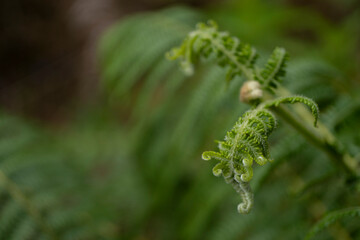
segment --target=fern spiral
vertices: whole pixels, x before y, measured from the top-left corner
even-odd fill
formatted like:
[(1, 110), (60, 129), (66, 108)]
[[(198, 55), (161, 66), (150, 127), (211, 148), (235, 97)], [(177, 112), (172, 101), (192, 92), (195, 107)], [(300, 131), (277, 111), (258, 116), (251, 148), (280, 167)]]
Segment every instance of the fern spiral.
[(253, 205), (253, 194), (249, 182), (253, 176), (253, 163), (255, 162), (261, 166), (271, 160), (269, 149), (268, 138), (276, 127), (277, 123), (275, 116), (266, 108), (277, 107), (282, 103), (295, 103), (300, 102), (309, 106), (313, 113), (315, 126), (319, 115), (318, 108), (315, 102), (308, 98), (300, 96), (293, 96), (291, 97), (279, 98), (274, 100), (265, 102), (261, 104), (255, 109), (247, 111), (236, 123), (235, 125), (227, 134), (224, 141), (218, 141), (219, 152), (207, 151), (202, 154), (202, 159), (207, 160), (214, 159), (220, 161), (213, 169), (214, 176), (223, 176), (226, 182), (232, 185), (235, 190), (239, 193), (243, 201), (238, 207), (239, 213), (249, 213)]
[(238, 205), (238, 211), (241, 213), (248, 213), (252, 207), (253, 197), (249, 183), (253, 176), (253, 163), (255, 162), (260, 165), (264, 165), (270, 158), (268, 147), (268, 137), (276, 126), (276, 122), (275, 118), (271, 112), (265, 109), (257, 109), (255, 110), (246, 112), (243, 117), (240, 118), (231, 131), (228, 132), (224, 141), (218, 141), (219, 152), (208, 151), (203, 153), (202, 158), (205, 160), (215, 159), (221, 161), (213, 169), (213, 175), (218, 176), (223, 175), (226, 182), (231, 184), (234, 188), (241, 196), (244, 202)]

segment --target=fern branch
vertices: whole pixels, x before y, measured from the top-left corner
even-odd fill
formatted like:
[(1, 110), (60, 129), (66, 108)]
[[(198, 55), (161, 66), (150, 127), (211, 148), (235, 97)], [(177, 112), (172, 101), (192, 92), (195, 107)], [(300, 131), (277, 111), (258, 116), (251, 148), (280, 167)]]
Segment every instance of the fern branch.
[(274, 100), (267, 101), (260, 105), (265, 108), (276, 107), (283, 103), (292, 103), (290, 104), (298, 103), (302, 103), (306, 105), (310, 108), (312, 113), (314, 117), (314, 125), (316, 128), (319, 115), (319, 109), (317, 104), (311, 99), (304, 96), (295, 96), (297, 95), (293, 96), (281, 97)]

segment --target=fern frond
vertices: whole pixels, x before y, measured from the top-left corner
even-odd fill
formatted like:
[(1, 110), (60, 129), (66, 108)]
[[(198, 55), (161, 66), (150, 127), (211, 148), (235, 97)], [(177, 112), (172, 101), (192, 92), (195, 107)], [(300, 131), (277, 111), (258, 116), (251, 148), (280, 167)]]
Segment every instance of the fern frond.
[[(268, 137), (276, 125), (275, 117), (265, 108), (276, 107), (282, 103), (292, 103), (300, 102), (309, 106), (315, 119), (313, 124), (316, 126), (319, 113), (318, 107), (315, 102), (308, 98), (300, 96), (292, 96), (280, 98), (260, 104), (255, 110), (249, 111), (237, 122), (231, 131), (226, 134), (225, 141), (219, 142), (219, 152), (204, 152), (202, 158), (205, 160), (215, 159), (220, 161), (213, 169), (213, 175), (218, 176), (223, 175), (227, 183), (231, 183), (237, 192), (239, 192), (243, 200), (243, 204), (239, 205), (238, 209), (240, 213), (248, 213), (252, 206), (252, 195), (250, 186), (244, 184), (249, 182), (253, 176), (253, 162), (257, 162), (259, 165), (263, 165), (269, 160)], [(241, 43), (237, 38), (231, 36), (226, 32), (220, 32), (216, 23), (210, 20), (207, 24), (199, 23), (194, 31), (190, 32), (181, 45), (167, 53), (167, 58), (171, 60), (180, 59), (181, 66), (186, 74), (191, 75), (194, 71), (194, 65), (198, 58), (202, 57), (206, 58), (212, 56), (221, 67), (228, 67), (227, 80), (230, 81), (237, 75), (244, 74), (247, 79), (254, 81), (254, 83), (260, 82), (262, 88), (271, 91), (276, 88), (281, 79), (285, 74), (285, 68), (288, 55), (283, 48), (276, 48), (262, 71), (254, 65), (257, 55), (255, 50), (250, 45)], [(250, 102), (254, 99), (246, 96), (241, 96), (245, 102)], [(262, 92), (256, 93), (256, 102), (262, 97)], [(243, 89), (242, 87), (241, 92), (246, 93), (253, 89)], [(257, 86), (250, 81), (253, 84), (250, 86)], [(258, 88), (261, 91), (260, 85)]]
[[(38, 129), (27, 125), (17, 119), (1, 114), (0, 123), (0, 239), (68, 239), (84, 225), (85, 232), (78, 235), (78, 239), (94, 239), (96, 232), (84, 223), (91, 223), (86, 220), (77, 218), (76, 216), (84, 213), (84, 209), (80, 210), (75, 208), (74, 204), (67, 202), (70, 198), (78, 198), (81, 188), (78, 179), (74, 175), (74, 170), (63, 161), (64, 151), (54, 147), (54, 143), (53, 139), (46, 135), (41, 133)], [(67, 219), (60, 220), (54, 213), (59, 212), (65, 212), (69, 207), (71, 210)]]
[(303, 96), (295, 95), (297, 96), (290, 96), (277, 98), (277, 99), (264, 102), (264, 103), (260, 105), (265, 108), (276, 107), (283, 103), (288, 103), (292, 104), (297, 103), (302, 103), (308, 106), (311, 110), (312, 114), (314, 117), (314, 126), (317, 126), (317, 122), (319, 117), (319, 109), (317, 104), (311, 99), (307, 97)]
[[(56, 240), (57, 238), (54, 231), (43, 218), (38, 210), (32, 203), (23, 193), (18, 186), (9, 179), (7, 177), (0, 169), (0, 187), (2, 187), (6, 188), (14, 200), (18, 202), (22, 207), (26, 209), (27, 212), (50, 239)], [(32, 224), (34, 222), (29, 220), (31, 222), (28, 224)], [(13, 238), (16, 239), (18, 238)]]
[(263, 88), (271, 91), (278, 86), (277, 85), (285, 74), (286, 61), (288, 60), (288, 55), (284, 48), (275, 48), (268, 62), (263, 70), (259, 67), (255, 65), (258, 55), (256, 49), (251, 46), (251, 45), (243, 43), (237, 38), (232, 36), (228, 33), (218, 31), (218, 25), (213, 21), (209, 21), (208, 24), (200, 23), (196, 26), (196, 30), (190, 32), (183, 42), (180, 47), (174, 48), (165, 55), (171, 60), (180, 59), (181, 66), (185, 73), (191, 75), (194, 70), (194, 65), (197, 59), (201, 56), (206, 57), (213, 56), (221, 67), (228, 67), (226, 78), (228, 82), (238, 75), (244, 74), (247, 80), (256, 80), (260, 82)]
[(277, 86), (280, 82), (280, 78), (285, 76), (285, 72), (286, 62), (287, 61), (289, 57), (285, 49), (283, 48), (278, 47), (274, 49), (274, 50), (265, 67), (260, 73), (256, 74), (256, 77), (261, 83), (264, 87), (269, 89), (276, 88)]
[(275, 118), (271, 112), (265, 109), (257, 109), (246, 112), (243, 117), (240, 118), (231, 131), (228, 132), (224, 141), (219, 141), (219, 152), (206, 151), (202, 155), (202, 159), (207, 160), (214, 159), (220, 161), (213, 169), (213, 175), (218, 176), (223, 175), (227, 183), (231, 184), (234, 188), (241, 196), (244, 202), (238, 205), (238, 211), (241, 213), (247, 213), (251, 210), (253, 203), (253, 195), (249, 183), (253, 176), (253, 162), (263, 165), (268, 161), (270, 157), (268, 149), (268, 137), (276, 126), (276, 122)]
[(305, 240), (309, 240), (313, 238), (318, 233), (324, 229), (328, 227), (335, 222), (343, 218), (348, 217), (360, 217), (360, 207), (353, 207), (351, 208), (350, 208), (334, 211), (327, 214), (317, 223), (313, 226), (311, 230), (306, 234)]

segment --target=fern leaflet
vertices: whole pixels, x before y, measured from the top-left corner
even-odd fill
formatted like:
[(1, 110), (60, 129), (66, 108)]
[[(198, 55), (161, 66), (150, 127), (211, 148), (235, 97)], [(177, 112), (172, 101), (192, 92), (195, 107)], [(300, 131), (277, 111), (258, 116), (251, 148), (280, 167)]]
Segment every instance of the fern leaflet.
[(312, 99), (308, 98), (309, 97), (294, 95), (296, 96), (293, 96), (281, 97), (274, 100), (267, 101), (262, 104), (264, 108), (276, 107), (280, 105), (282, 103), (292, 103), (290, 104), (298, 103), (302, 103), (306, 105), (310, 108), (312, 113), (314, 117), (314, 125), (316, 128), (319, 115), (319, 110), (318, 106)]
[(284, 76), (285, 76), (285, 72), (286, 62), (288, 59), (288, 55), (285, 49), (277, 47), (274, 50), (265, 67), (261, 72), (256, 74), (256, 79), (258, 79), (264, 87), (269, 89), (276, 88), (278, 83), (280, 82), (280, 78)]

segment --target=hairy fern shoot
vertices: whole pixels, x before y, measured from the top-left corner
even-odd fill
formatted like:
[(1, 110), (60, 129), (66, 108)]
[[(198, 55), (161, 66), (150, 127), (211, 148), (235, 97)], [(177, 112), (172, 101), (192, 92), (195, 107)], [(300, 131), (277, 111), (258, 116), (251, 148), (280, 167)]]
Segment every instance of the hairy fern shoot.
[(276, 122), (275, 118), (271, 112), (265, 109), (258, 109), (256, 110), (246, 112), (243, 117), (240, 118), (231, 131), (228, 132), (224, 141), (219, 141), (219, 152), (207, 151), (202, 154), (202, 158), (205, 160), (215, 159), (221, 161), (213, 169), (213, 175), (218, 176), (223, 175), (226, 182), (231, 184), (241, 196), (244, 202), (238, 205), (238, 211), (241, 213), (249, 213), (253, 204), (253, 195), (248, 182), (253, 178), (253, 163), (255, 162), (260, 165), (263, 165), (270, 159), (268, 147), (268, 137), (276, 126)]
[(255, 162), (261, 166), (271, 160), (268, 144), (268, 138), (276, 127), (276, 117), (266, 108), (277, 107), (282, 103), (295, 103), (300, 102), (309, 106), (312, 111), (314, 118), (314, 125), (316, 125), (319, 113), (318, 108), (315, 102), (308, 98), (300, 96), (294, 96), (275, 99), (261, 104), (255, 109), (247, 111), (236, 123), (234, 127), (227, 134), (224, 141), (219, 141), (218, 146), (220, 152), (207, 151), (202, 154), (202, 159), (207, 160), (214, 159), (220, 161), (213, 169), (214, 176), (223, 176), (226, 182), (232, 185), (242, 198), (243, 202), (238, 205), (238, 209), (239, 213), (249, 213), (253, 205), (253, 194), (249, 182), (253, 176), (253, 163)]

